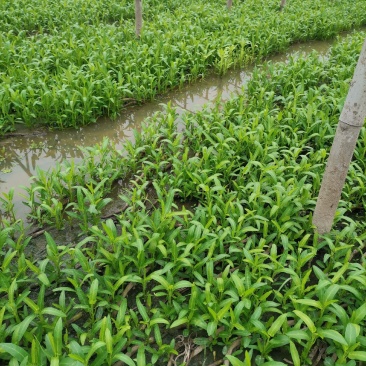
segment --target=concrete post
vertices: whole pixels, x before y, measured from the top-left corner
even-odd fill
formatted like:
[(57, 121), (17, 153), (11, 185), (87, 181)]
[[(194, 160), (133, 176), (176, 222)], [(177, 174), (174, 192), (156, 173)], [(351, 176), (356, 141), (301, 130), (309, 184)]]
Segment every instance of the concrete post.
[(354, 74), (346, 100), (340, 118), (328, 160), (317, 202), (313, 218), (313, 223), (316, 227), (318, 232), (322, 234), (329, 232), (331, 229), (349, 167), (360, 131), (364, 123), (366, 115), (366, 40), (365, 40)]
[(136, 37), (139, 38), (140, 38), (143, 20), (142, 19), (142, 0), (135, 0), (135, 27)]

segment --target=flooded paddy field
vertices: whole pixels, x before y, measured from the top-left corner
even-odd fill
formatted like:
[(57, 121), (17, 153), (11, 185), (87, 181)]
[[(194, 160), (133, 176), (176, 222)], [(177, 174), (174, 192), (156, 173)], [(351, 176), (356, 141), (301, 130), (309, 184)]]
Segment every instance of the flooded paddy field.
[[(74, 159), (77, 163), (82, 157), (82, 153), (78, 147), (87, 147), (101, 142), (106, 137), (120, 149), (125, 141), (134, 141), (134, 130), (141, 132), (142, 124), (156, 113), (163, 110), (168, 102), (176, 111), (179, 117), (188, 111), (193, 112), (201, 110), (203, 106), (214, 103), (219, 99), (223, 101), (228, 100), (230, 96), (242, 90), (251, 76), (251, 72), (255, 66), (251, 65), (242, 70), (231, 70), (223, 76), (211, 74), (203, 79), (168, 93), (142, 105), (134, 105), (123, 110), (117, 119), (100, 118), (96, 123), (75, 129), (71, 129), (52, 131), (45, 129), (19, 129), (9, 137), (0, 139), (0, 151), (2, 152), (0, 162), (0, 191), (7, 192), (12, 188), (16, 188), (15, 204), (17, 208), (18, 217), (25, 218), (27, 211), (22, 202), (20, 186), (29, 186), (29, 179), (36, 173), (36, 167), (46, 171), (65, 159)], [(316, 50), (323, 58), (335, 40), (327, 40), (325, 41), (313, 41), (292, 45), (286, 52), (269, 57), (265, 62), (284, 62), (295, 55), (302, 57)]]

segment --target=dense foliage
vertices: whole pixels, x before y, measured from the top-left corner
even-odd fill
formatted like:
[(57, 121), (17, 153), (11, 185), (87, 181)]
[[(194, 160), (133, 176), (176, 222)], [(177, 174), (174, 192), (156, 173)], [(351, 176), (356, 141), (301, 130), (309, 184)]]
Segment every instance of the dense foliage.
[[(364, 255), (365, 223), (354, 215), (366, 205), (365, 129), (361, 134), (332, 233), (320, 239), (311, 226), (311, 216), (330, 144), (365, 33), (358, 34), (333, 47), (328, 59), (320, 60), (315, 52), (305, 59), (292, 57), (287, 64), (271, 64), (256, 70), (245, 91), (228, 102), (195, 114), (186, 114), (184, 132), (177, 132), (174, 111), (170, 109), (149, 121), (142, 135), (137, 134), (135, 144), (127, 143), (123, 151), (115, 151), (107, 142), (85, 151), (85, 160), (80, 166), (68, 161), (48, 173), (40, 171), (25, 195), (26, 204), (31, 207), (33, 220), (46, 229), (41, 243), (46, 246), (42, 258), (31, 258), (40, 238), (26, 233), (22, 222), (14, 221), (11, 202), (1, 199), (10, 218), (3, 220), (0, 235), (0, 359), (10, 365), (184, 365), (202, 351), (205, 357), (234, 365), (315, 365), (322, 359), (325, 365), (356, 365), (356, 360), (366, 361), (366, 264)], [(119, 195), (110, 209), (110, 192), (117, 188), (112, 183), (119, 182)], [(76, 235), (64, 237), (61, 228)], [(107, 213), (119, 206), (118, 213)]]
[(225, 1), (209, 0), (188, 0), (183, 2), (178, 0), (144, 0), (144, 26), (141, 40), (136, 40), (134, 33), (134, 9), (132, 0), (62, 0), (40, 0), (28, 1), (14, 0), (0, 2), (1, 23), (0, 28), (0, 135), (14, 129), (17, 122), (30, 126), (42, 124), (60, 128), (83, 125), (95, 121), (98, 116), (104, 115), (115, 116), (127, 102), (146, 100), (165, 90), (202, 76), (209, 69), (215, 68), (221, 74), (234, 65), (242, 65), (254, 59), (262, 58), (271, 53), (283, 50), (291, 43), (307, 39), (324, 38), (366, 23), (366, 4), (364, 0), (289, 0), (285, 12), (279, 12), (279, 0), (256, 0), (236, 1), (230, 12), (226, 9)]

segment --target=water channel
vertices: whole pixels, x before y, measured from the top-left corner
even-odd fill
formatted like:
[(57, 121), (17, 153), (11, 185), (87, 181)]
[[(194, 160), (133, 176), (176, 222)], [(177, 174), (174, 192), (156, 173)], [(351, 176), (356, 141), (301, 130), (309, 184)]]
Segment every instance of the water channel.
[[(101, 142), (104, 137), (108, 137), (120, 149), (124, 141), (133, 139), (133, 130), (140, 131), (143, 121), (157, 112), (163, 110), (166, 103), (170, 102), (172, 107), (176, 108), (177, 114), (181, 115), (187, 111), (193, 112), (199, 109), (204, 105), (216, 101), (218, 97), (225, 101), (234, 93), (240, 91), (242, 87), (250, 78), (254, 65), (250, 65), (243, 70), (234, 69), (229, 71), (224, 77), (212, 74), (199, 81), (185, 86), (178, 90), (173, 90), (163, 96), (139, 106), (131, 106), (122, 111), (120, 116), (115, 121), (105, 118), (100, 119), (97, 123), (74, 130), (50, 131), (41, 129), (20, 131), (10, 137), (0, 140), (0, 193), (7, 192), (14, 186), (16, 193), (14, 201), (18, 218), (24, 219), (26, 215), (25, 207), (22, 203), (22, 199), (19, 195), (22, 191), (20, 187), (29, 185), (30, 179), (35, 173), (37, 167), (46, 170), (65, 159), (81, 160), (82, 156), (78, 146), (87, 147)], [(284, 53), (269, 57), (267, 61), (275, 62), (286, 61), (292, 55), (296, 53), (308, 54), (314, 49), (321, 55), (325, 55), (329, 48), (336, 40), (329, 40), (325, 41), (314, 41), (293, 45)]]

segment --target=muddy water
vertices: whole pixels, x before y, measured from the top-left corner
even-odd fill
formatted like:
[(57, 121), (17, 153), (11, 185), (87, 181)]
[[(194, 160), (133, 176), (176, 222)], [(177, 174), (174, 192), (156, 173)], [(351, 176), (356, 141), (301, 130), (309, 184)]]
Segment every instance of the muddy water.
[[(0, 141), (0, 192), (8, 192), (10, 188), (15, 187), (16, 191), (15, 204), (18, 218), (24, 218), (26, 213), (22, 204), (22, 199), (18, 194), (23, 192), (19, 186), (29, 186), (29, 178), (35, 174), (36, 167), (46, 170), (65, 159), (81, 160), (82, 155), (77, 146), (90, 146), (101, 142), (103, 138), (107, 137), (120, 148), (125, 140), (133, 140), (133, 130), (140, 131), (142, 123), (146, 118), (151, 116), (155, 113), (164, 109), (164, 104), (171, 102), (172, 107), (176, 108), (179, 116), (188, 111), (193, 112), (214, 101), (218, 98), (225, 100), (229, 98), (231, 94), (237, 92), (249, 79), (253, 66), (249, 66), (244, 70), (232, 70), (224, 76), (211, 75), (193, 84), (187, 85), (179, 90), (174, 90), (160, 98), (140, 106), (135, 106), (125, 109), (117, 120), (113, 121), (106, 119), (101, 119), (97, 123), (75, 130), (58, 131), (28, 130), (22, 136), (22, 131), (18, 131), (16, 135)], [(315, 50), (324, 55), (334, 41), (314, 41), (301, 44), (296, 44), (290, 47), (287, 53), (272, 56), (268, 59), (273, 62), (286, 61), (290, 55), (299, 52), (308, 53)]]

